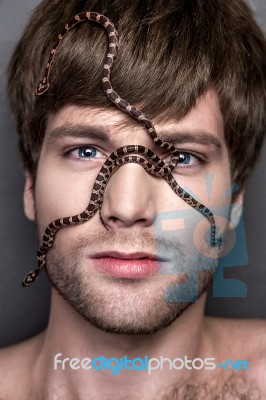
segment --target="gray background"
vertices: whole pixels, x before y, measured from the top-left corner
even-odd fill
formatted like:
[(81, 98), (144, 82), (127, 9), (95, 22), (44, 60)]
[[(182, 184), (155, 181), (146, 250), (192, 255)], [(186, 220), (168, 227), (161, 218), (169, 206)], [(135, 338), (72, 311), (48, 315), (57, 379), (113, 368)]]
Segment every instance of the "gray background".
[[(22, 199), (24, 179), (23, 172), (17, 156), (16, 141), (16, 135), (5, 93), (6, 67), (13, 48), (21, 33), (24, 25), (34, 7), (38, 4), (41, 0), (0, 0), (0, 152), (0, 265), (1, 269), (0, 292), (0, 346), (5, 346), (25, 339), (44, 329), (48, 321), (50, 298), (50, 286), (44, 273), (31, 288), (21, 288), (21, 280), (29, 270), (35, 269), (36, 263), (35, 256), (37, 248), (37, 244), (34, 224), (27, 220), (24, 215)], [(266, 193), (265, 177), (266, 157), (266, 147), (264, 146), (262, 157), (253, 174), (247, 188), (244, 211), (245, 224), (248, 246), (249, 262), (247, 266), (227, 268), (224, 277), (238, 279), (243, 281), (248, 285), (248, 298), (213, 298), (210, 292), (207, 302), (206, 312), (211, 315), (231, 317), (266, 318), (266, 312), (264, 299), (266, 284), (266, 271), (265, 267), (266, 251), (266, 231), (265, 227), (266, 211), (265, 203)], [(256, 13), (259, 22), (266, 31), (266, 0), (253, 0), (249, 2)]]

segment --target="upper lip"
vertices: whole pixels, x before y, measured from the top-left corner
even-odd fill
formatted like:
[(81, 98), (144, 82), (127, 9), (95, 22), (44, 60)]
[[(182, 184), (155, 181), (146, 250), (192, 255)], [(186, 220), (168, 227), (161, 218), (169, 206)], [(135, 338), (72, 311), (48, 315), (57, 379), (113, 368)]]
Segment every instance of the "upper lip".
[(134, 259), (149, 259), (157, 261), (168, 261), (168, 259), (164, 257), (145, 252), (127, 252), (129, 253), (114, 251), (104, 251), (106, 252), (97, 253), (93, 254), (90, 258), (102, 258), (107, 257), (121, 259), (133, 260)]

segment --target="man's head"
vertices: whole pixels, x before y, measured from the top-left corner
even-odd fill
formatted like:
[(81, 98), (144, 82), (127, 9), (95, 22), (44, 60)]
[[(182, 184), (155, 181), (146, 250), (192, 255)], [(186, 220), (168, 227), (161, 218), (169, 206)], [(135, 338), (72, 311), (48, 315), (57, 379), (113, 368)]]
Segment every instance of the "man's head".
[(14, 53), (9, 72), (9, 92), (19, 135), (19, 148), (26, 169), (35, 177), (49, 111), (55, 112), (67, 103), (85, 106), (105, 107), (110, 105), (101, 87), (101, 75), (106, 46), (106, 33), (95, 23), (81, 25), (68, 34), (57, 54), (54, 63), (49, 94), (43, 100), (36, 99), (34, 94), (38, 81), (42, 78), (49, 53), (65, 23), (78, 12), (89, 10), (105, 14), (112, 20), (119, 32), (119, 51), (112, 73), (112, 83), (117, 92), (131, 104), (137, 104), (151, 119), (155, 117), (181, 119), (196, 104), (196, 100), (211, 87), (215, 88), (224, 120), (226, 142), (228, 146), (233, 179), (242, 188), (261, 148), (265, 124), (265, 70), (265, 40), (250, 11), (242, 0), (230, 0), (164, 1), (87, 1), (71, 0), (62, 6), (59, 0), (42, 2), (33, 15)]
[[(120, 37), (119, 55), (112, 70), (112, 84), (121, 97), (138, 106), (153, 120), (161, 138), (174, 133), (179, 137), (178, 147), (184, 154), (187, 162), (175, 169), (176, 179), (181, 186), (188, 186), (205, 204), (209, 201), (203, 189), (204, 177), (208, 173), (213, 174), (213, 196), (219, 199), (235, 179), (241, 190), (248, 174), (256, 159), (262, 143), (265, 124), (265, 40), (246, 6), (240, 1), (206, 1), (165, 3), (159, 2), (126, 4), (122, 1), (108, 4), (103, 1), (98, 3), (70, 2), (62, 8), (58, 2), (43, 2), (35, 14), (11, 62), (9, 88), (13, 107), (17, 117), (21, 152), (28, 175), (25, 193), (25, 211), (30, 219), (36, 219), (40, 238), (49, 222), (61, 216), (77, 214), (86, 207), (97, 172), (105, 157), (118, 147), (130, 144), (140, 144), (150, 148), (154, 145), (143, 128), (111, 107), (100, 85), (107, 38), (94, 24), (79, 27), (68, 34), (56, 55), (51, 74), (49, 93), (42, 99), (34, 99), (35, 88), (43, 73), (43, 66), (61, 28), (76, 13), (87, 10), (103, 13), (114, 22)], [(117, 171), (108, 184), (102, 208), (102, 217), (111, 232), (104, 231), (98, 216), (82, 226), (67, 228), (58, 234), (56, 244), (49, 253), (47, 269), (51, 281), (59, 291), (81, 314), (101, 328), (113, 331), (133, 333), (150, 332), (170, 324), (188, 305), (187, 301), (169, 304), (164, 299), (165, 289), (182, 283), (190, 275), (201, 275), (197, 266), (199, 250), (205, 252), (201, 243), (192, 250), (191, 242), (200, 243), (207, 229), (198, 219), (197, 211), (191, 216), (192, 230), (187, 228), (173, 241), (159, 235), (154, 243), (153, 230), (154, 216), (162, 212), (188, 208), (162, 181), (145, 173), (140, 166), (128, 165)], [(109, 260), (134, 253), (134, 257), (148, 259), (143, 252), (172, 259), (177, 270), (171, 270), (172, 274), (153, 275), (154, 262), (147, 261), (146, 271), (152, 272), (141, 279), (129, 279), (120, 267), (118, 277)], [(215, 266), (213, 254), (208, 253), (210, 262), (199, 284), (200, 294), (204, 292), (211, 282), (210, 269)], [(85, 134), (86, 129), (107, 132), (107, 139), (92, 138)], [(228, 205), (220, 222), (220, 229), (226, 229), (230, 209)], [(133, 270), (127, 261), (124, 272)], [(152, 148), (162, 157), (167, 156), (160, 150)], [(27, 63), (32, 62), (32, 70), (28, 74)], [(195, 231), (195, 224), (202, 227)]]

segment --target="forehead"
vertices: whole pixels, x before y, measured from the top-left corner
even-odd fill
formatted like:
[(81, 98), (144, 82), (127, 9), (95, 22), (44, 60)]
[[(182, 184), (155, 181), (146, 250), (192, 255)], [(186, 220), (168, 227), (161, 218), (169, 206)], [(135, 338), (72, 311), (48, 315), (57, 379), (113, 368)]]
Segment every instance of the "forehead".
[[(75, 125), (84, 126), (94, 126), (101, 127), (106, 134), (119, 133), (126, 134), (133, 133), (139, 130), (146, 130), (139, 122), (120, 110), (113, 107), (108, 108), (84, 107), (73, 105), (66, 105), (56, 113), (51, 113), (48, 118), (46, 129), (46, 136), (48, 136), (57, 129), (65, 126), (74, 127)], [(190, 133), (205, 132), (218, 138), (222, 141), (224, 140), (224, 124), (222, 115), (220, 110), (218, 98), (216, 94), (213, 90), (208, 90), (205, 95), (198, 99), (196, 106), (181, 120), (174, 120), (159, 116), (152, 120), (159, 137), (170, 132), (178, 130)], [(165, 136), (163, 140), (168, 140)]]

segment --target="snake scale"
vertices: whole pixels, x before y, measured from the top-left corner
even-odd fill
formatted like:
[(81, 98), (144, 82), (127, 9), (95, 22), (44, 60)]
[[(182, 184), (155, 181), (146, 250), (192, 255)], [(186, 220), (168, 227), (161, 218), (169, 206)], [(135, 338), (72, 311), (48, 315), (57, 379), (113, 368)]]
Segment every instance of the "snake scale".
[(82, 22), (94, 21), (101, 25), (106, 31), (108, 35), (108, 49), (103, 68), (102, 83), (103, 89), (108, 98), (114, 105), (127, 114), (141, 123), (147, 131), (153, 141), (159, 146), (167, 150), (171, 155), (171, 159), (168, 164), (149, 149), (140, 145), (130, 145), (119, 148), (107, 157), (96, 178), (92, 191), (89, 203), (86, 209), (80, 214), (73, 216), (57, 219), (49, 224), (45, 230), (42, 244), (39, 248), (37, 254), (37, 261), (38, 265), (36, 271), (30, 271), (22, 281), (22, 286), (29, 286), (34, 282), (46, 264), (46, 254), (53, 245), (56, 233), (64, 226), (69, 226), (83, 223), (89, 220), (99, 211), (100, 219), (107, 230), (108, 228), (104, 223), (101, 216), (101, 207), (103, 200), (104, 191), (112, 175), (116, 172), (119, 167), (128, 163), (138, 163), (149, 173), (155, 176), (164, 178), (172, 190), (183, 200), (189, 205), (199, 211), (203, 216), (207, 218), (211, 226), (211, 246), (221, 245), (223, 237), (216, 238), (216, 229), (215, 220), (213, 214), (207, 207), (200, 203), (178, 185), (171, 172), (176, 166), (179, 160), (180, 151), (171, 144), (162, 140), (158, 137), (152, 122), (139, 110), (120, 97), (114, 90), (111, 84), (110, 77), (110, 72), (116, 55), (118, 44), (118, 35), (114, 25), (107, 17), (95, 12), (82, 12), (74, 17), (65, 25), (63, 30), (59, 35), (56, 43), (51, 51), (49, 59), (46, 65), (44, 78), (40, 82), (35, 92), (36, 96), (41, 96), (49, 89), (49, 77), (55, 54), (60, 44), (69, 31), (75, 26)]

